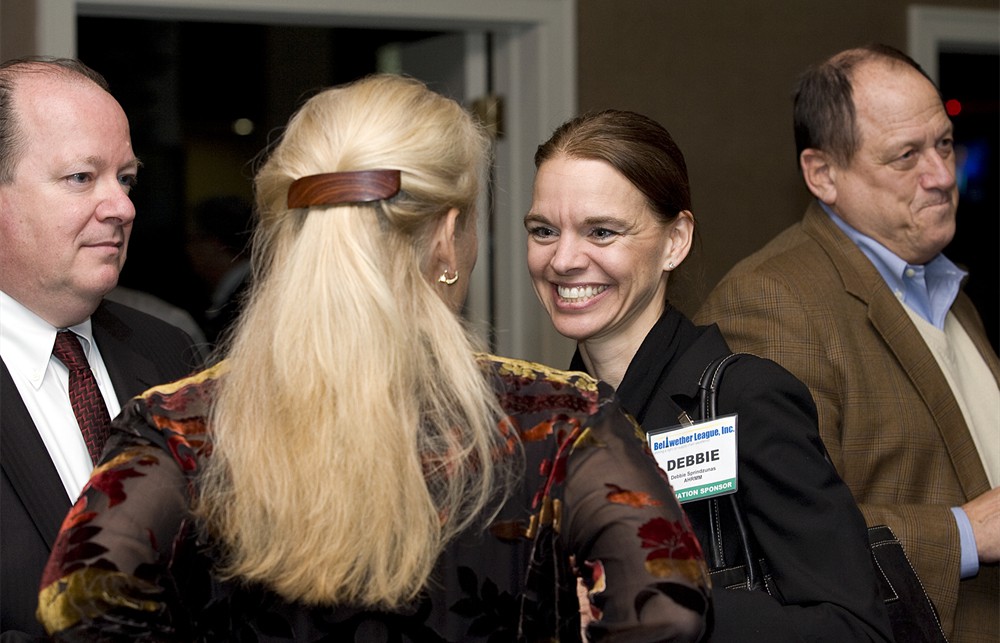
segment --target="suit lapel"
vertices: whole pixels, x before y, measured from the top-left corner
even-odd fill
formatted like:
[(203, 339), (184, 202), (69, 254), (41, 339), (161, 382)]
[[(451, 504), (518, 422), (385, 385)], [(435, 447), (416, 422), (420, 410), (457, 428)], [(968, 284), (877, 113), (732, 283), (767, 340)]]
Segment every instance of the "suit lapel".
[(884, 280), (868, 259), (847, 236), (842, 233), (818, 205), (813, 204), (807, 212), (804, 228), (830, 254), (848, 293), (864, 302), (868, 308), (868, 317), (873, 327), (890, 349), (933, 417), (966, 496), (972, 498), (989, 489), (985, 472), (964, 417), (947, 381), (932, 353), (903, 307)]
[[(37, 530), (50, 548), (62, 522), (71, 507), (71, 503), (55, 467), (5, 364), (0, 363), (2, 367), (2, 377), (0, 383), (0, 467), (26, 508)], [(158, 375), (154, 364), (131, 348), (132, 330), (117, 316), (102, 304), (92, 316), (94, 337), (99, 347), (119, 401), (123, 406), (130, 398), (157, 383)]]
[(92, 325), (94, 337), (100, 351), (120, 404), (123, 408), (131, 398), (158, 383), (158, 374), (154, 364), (144, 356), (133, 349), (130, 342), (133, 334), (133, 330), (102, 303), (92, 316)]
[(0, 426), (0, 467), (24, 505), (40, 536), (50, 549), (60, 526), (71, 506), (69, 498), (43, 442), (36, 429), (5, 364), (0, 364), (2, 371), (0, 378)]

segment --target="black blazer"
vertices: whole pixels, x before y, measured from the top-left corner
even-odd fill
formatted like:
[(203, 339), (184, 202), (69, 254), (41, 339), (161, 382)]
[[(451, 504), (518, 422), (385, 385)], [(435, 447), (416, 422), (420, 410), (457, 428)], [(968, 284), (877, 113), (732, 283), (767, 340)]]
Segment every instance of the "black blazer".
[[(71, 505), (57, 472), (4, 363), (0, 380), (0, 554), (0, 637), (4, 642), (31, 639), (45, 635), (35, 617), (40, 579), (57, 532)], [(154, 317), (114, 302), (104, 301), (92, 315), (93, 335), (103, 357), (117, 396), (122, 406), (132, 397), (152, 386), (183, 377), (200, 365), (191, 340), (183, 331)]]
[[(769, 566), (771, 584), (781, 593), (781, 600), (760, 592), (713, 587), (715, 623), (712, 641), (850, 641), (892, 641), (891, 627), (876, 585), (863, 518), (850, 492), (828, 460), (818, 432), (816, 409), (807, 387), (773, 361), (743, 355), (726, 368), (718, 389), (718, 416), (737, 414), (738, 494), (750, 527)], [(731, 352), (716, 326), (698, 327), (669, 305), (632, 360), (617, 391), (624, 405), (648, 432), (678, 425), (681, 411), (697, 419), (698, 382), (711, 361)], [(708, 499), (683, 505), (708, 559)], [(723, 540), (729, 563), (740, 550), (736, 532), (724, 526), (728, 516), (723, 513)], [(579, 370), (586, 368), (578, 351), (571, 368)], [(734, 563), (744, 562), (738, 554)]]

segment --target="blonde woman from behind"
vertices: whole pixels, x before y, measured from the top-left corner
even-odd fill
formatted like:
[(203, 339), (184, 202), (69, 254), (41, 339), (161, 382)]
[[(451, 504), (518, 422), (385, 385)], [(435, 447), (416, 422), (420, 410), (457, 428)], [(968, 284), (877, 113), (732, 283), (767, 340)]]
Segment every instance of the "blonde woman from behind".
[(64, 524), (41, 586), (39, 614), (48, 631), (61, 640), (402, 640), (406, 641), (573, 640), (581, 637), (576, 577), (588, 579), (591, 623), (585, 632), (593, 639), (698, 641), (708, 629), (709, 596), (700, 547), (637, 430), (607, 386), (584, 375), (485, 354), (458, 316), (476, 258), (476, 199), (489, 155), (488, 138), (463, 108), (414, 80), (382, 74), (316, 94), (293, 118), (256, 177), (258, 221), (251, 295), (221, 363), (189, 379), (151, 389), (131, 402), (116, 422), (113, 444)]

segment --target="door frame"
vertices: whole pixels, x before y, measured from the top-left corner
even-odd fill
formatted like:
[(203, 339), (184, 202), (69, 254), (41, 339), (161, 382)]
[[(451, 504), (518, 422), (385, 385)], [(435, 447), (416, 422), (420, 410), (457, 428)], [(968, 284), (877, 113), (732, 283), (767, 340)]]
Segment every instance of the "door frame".
[(481, 32), (492, 33), (492, 91), (504, 97), (504, 135), (497, 144), (492, 237), (493, 274), (490, 283), (478, 284), (488, 288), (493, 302), (491, 321), (496, 353), (560, 365), (568, 363), (573, 343), (557, 334), (533, 292), (526, 268), (526, 246), (522, 220), (531, 200), (534, 150), (557, 126), (577, 112), (576, 0), (422, 0), (413, 3), (394, 0), (243, 0), (34, 0), (36, 54), (76, 56), (76, 16), (88, 16), (368, 28)]
[(1000, 46), (1000, 11), (987, 9), (956, 8), (914, 5), (907, 9), (908, 33), (908, 53), (924, 70), (935, 83), (939, 83), (938, 54), (940, 50), (965, 50), (976, 51)]

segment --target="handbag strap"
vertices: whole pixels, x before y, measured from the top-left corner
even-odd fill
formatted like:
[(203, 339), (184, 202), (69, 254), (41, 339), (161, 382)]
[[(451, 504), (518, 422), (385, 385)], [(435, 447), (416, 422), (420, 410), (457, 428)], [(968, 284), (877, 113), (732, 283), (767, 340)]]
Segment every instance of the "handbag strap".
[[(733, 353), (715, 359), (704, 370), (699, 382), (699, 415), (701, 420), (711, 420), (717, 418), (717, 394), (724, 369), (739, 357), (748, 353)], [(753, 549), (748, 527), (737, 494), (733, 493), (726, 496), (731, 507), (737, 532), (746, 563), (748, 590), (764, 590), (765, 586), (759, 562)], [(726, 566), (720, 526), (716, 522), (721, 517), (718, 497), (709, 500), (709, 527), (710, 549), (713, 569)]]
[(733, 353), (715, 359), (704, 369), (699, 382), (699, 408), (702, 421), (717, 418), (717, 407), (716, 403), (718, 386), (724, 369), (731, 361), (747, 353)]

